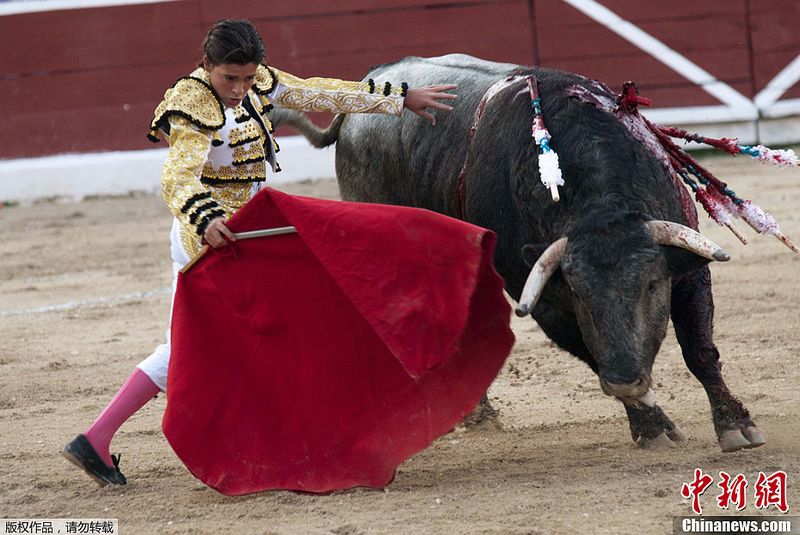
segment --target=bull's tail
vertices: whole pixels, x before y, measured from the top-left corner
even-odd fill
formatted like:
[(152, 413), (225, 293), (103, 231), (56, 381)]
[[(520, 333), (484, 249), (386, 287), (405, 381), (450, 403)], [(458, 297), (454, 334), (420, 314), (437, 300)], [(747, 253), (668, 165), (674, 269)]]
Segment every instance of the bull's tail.
[(282, 125), (287, 125), (292, 127), (305, 137), (314, 147), (319, 148), (326, 147), (336, 142), (344, 118), (344, 114), (338, 114), (327, 128), (323, 129), (314, 124), (305, 114), (294, 110), (277, 107), (271, 111), (269, 116), (272, 123), (275, 128)]

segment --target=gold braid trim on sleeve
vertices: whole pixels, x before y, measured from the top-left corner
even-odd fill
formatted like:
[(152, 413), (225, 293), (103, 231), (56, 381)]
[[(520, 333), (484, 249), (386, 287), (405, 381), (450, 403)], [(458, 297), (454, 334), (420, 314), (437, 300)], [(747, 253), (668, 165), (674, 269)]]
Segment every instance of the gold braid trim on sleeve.
[(396, 87), (386, 84), (375, 86), (375, 83), (345, 81), (337, 79), (319, 77), (303, 79), (273, 68), (267, 70), (274, 75), (277, 81), (275, 103), (284, 107), (305, 112), (359, 113), (379, 113), (401, 115), (403, 108), (405, 84)]
[(208, 82), (202, 79), (202, 69), (198, 69), (189, 76), (179, 79), (174, 86), (166, 91), (164, 99), (157, 107), (154, 113), (154, 117), (150, 125), (151, 131), (150, 140), (158, 141), (157, 130), (162, 130), (171, 137), (169, 130), (169, 119), (173, 117), (181, 117), (199, 128), (207, 130), (219, 130), (225, 123), (224, 107)]
[[(190, 245), (197, 246), (203, 231), (210, 219), (223, 213), (218, 204), (212, 197), (210, 190), (199, 181), (211, 144), (211, 136), (206, 132), (199, 130), (187, 120), (181, 117), (170, 117), (170, 146), (167, 158), (162, 168), (161, 183), (162, 195), (170, 210), (180, 223), (182, 240), (185, 246)], [(191, 254), (196, 248), (186, 248)]]

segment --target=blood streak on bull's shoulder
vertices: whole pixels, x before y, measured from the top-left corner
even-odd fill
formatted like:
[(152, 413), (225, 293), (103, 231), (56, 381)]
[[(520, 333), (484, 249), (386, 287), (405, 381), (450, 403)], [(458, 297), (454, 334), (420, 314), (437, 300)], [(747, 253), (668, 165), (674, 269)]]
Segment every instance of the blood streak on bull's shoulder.
[(496, 82), (487, 89), (480, 100), (475, 110), (472, 123), (467, 135), (465, 157), (458, 176), (457, 183), (454, 193), (454, 201), (456, 214), (459, 219), (463, 219), (464, 211), (465, 182), (467, 171), (467, 163), (470, 147), (477, 131), (487, 105), (497, 94), (518, 82), (525, 79), (524, 75), (515, 74), (507, 77)]

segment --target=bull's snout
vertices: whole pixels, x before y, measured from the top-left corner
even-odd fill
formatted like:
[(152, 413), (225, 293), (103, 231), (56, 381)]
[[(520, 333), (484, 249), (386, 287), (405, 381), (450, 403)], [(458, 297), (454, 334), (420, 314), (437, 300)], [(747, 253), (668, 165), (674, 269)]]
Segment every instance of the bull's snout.
[(651, 384), (651, 380), (647, 375), (642, 375), (632, 381), (625, 382), (608, 378), (601, 378), (600, 383), (602, 391), (607, 395), (626, 400), (638, 400), (647, 394)]

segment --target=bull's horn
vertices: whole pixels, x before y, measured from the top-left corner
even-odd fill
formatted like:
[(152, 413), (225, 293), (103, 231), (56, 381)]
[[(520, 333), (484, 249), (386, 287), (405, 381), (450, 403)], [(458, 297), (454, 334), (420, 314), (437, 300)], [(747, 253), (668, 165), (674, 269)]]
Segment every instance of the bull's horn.
[(654, 241), (659, 244), (680, 247), (688, 250), (711, 261), (726, 261), (730, 260), (731, 256), (719, 246), (698, 232), (688, 227), (674, 222), (659, 220), (653, 220), (645, 223)]
[(546, 283), (550, 277), (558, 267), (566, 249), (567, 241), (567, 237), (563, 237), (552, 243), (540, 256), (532, 268), (523, 289), (516, 312), (517, 316), (522, 317), (526, 316), (530, 313), (540, 297)]

